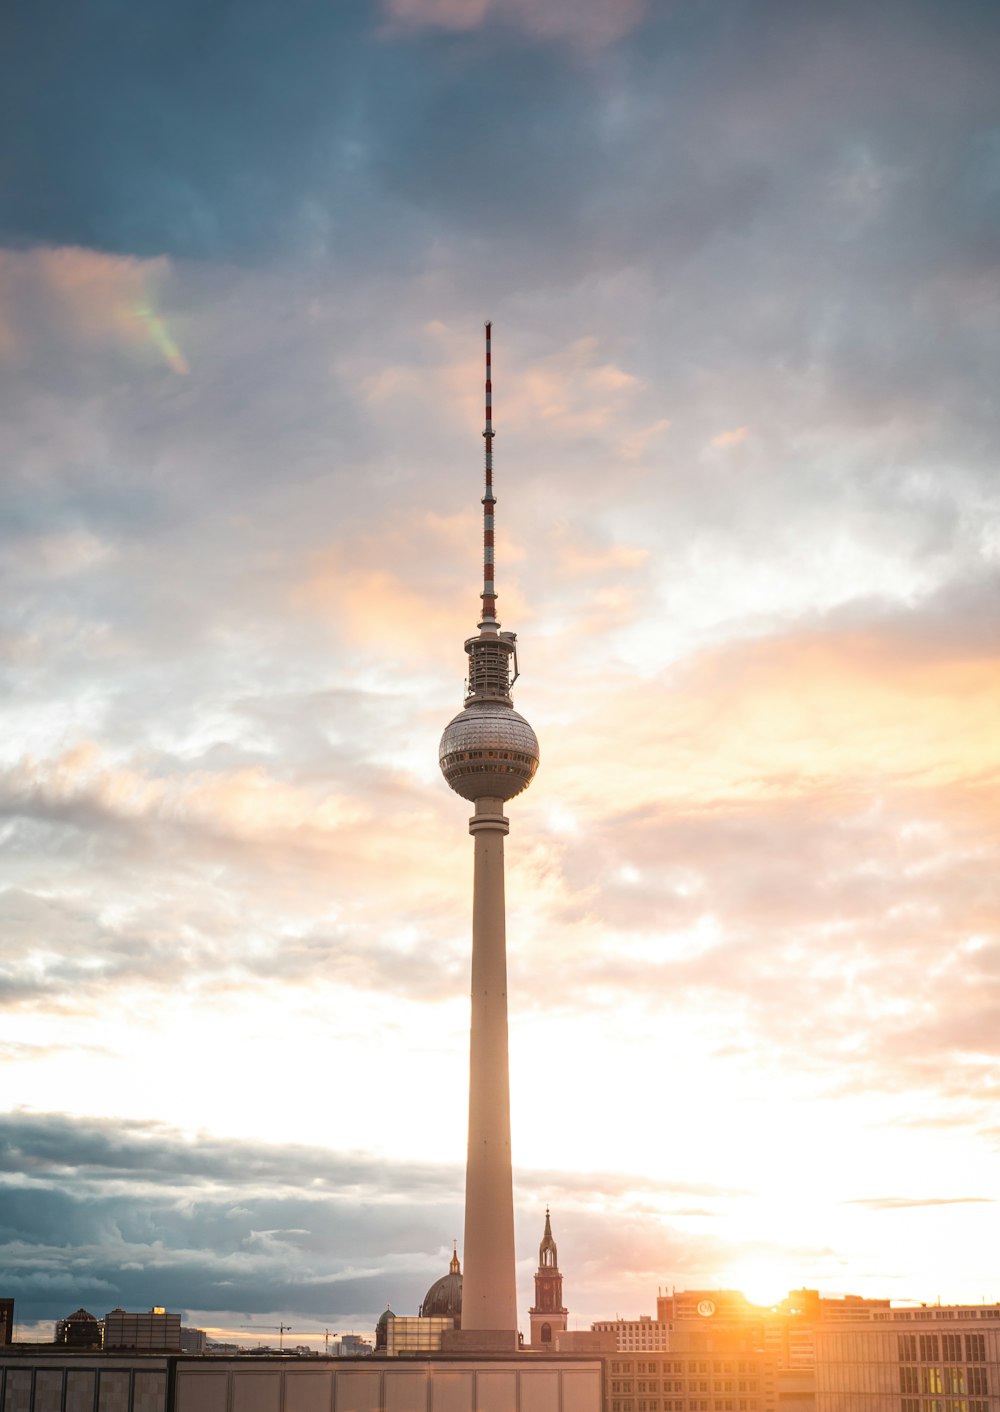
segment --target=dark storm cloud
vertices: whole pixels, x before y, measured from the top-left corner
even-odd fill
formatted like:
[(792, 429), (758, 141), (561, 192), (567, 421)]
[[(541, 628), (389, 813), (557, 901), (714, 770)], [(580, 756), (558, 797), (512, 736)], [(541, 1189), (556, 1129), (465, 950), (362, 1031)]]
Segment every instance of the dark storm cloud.
[[(132, 1176), (169, 1180), (182, 1186), (210, 1181), (244, 1183), (249, 1186), (286, 1187), (295, 1173), (297, 1183), (312, 1189), (367, 1192), (372, 1196), (394, 1190), (394, 1179), (387, 1165), (367, 1156), (336, 1155), (322, 1149), (286, 1145), (279, 1147), (201, 1136), (197, 1141), (180, 1139), (174, 1131), (160, 1124), (96, 1119), (78, 1121), (66, 1116), (17, 1113), (0, 1116), (0, 1151), (5, 1171), (52, 1176), (72, 1170), (81, 1178)], [(458, 1179), (449, 1169), (419, 1163), (407, 1165), (414, 1189), (438, 1190), (454, 1186)]]
[[(243, 1310), (248, 1314), (284, 1310), (305, 1318), (350, 1317), (374, 1319), (389, 1298), (400, 1312), (415, 1308), (437, 1270), (441, 1247), (459, 1223), (463, 1174), (458, 1168), (387, 1160), (296, 1145), (271, 1146), (203, 1137), (184, 1139), (160, 1124), (15, 1113), (0, 1117), (0, 1244), (7, 1282), (23, 1319), (59, 1317), (77, 1302), (143, 1307), (157, 1301), (175, 1309)], [(591, 1266), (606, 1269), (645, 1239), (645, 1262), (667, 1259), (668, 1238), (636, 1202), (636, 1194), (660, 1192), (690, 1198), (693, 1187), (658, 1185), (634, 1174), (525, 1172), (518, 1187), (527, 1211), (519, 1225), (531, 1247), (540, 1190), (557, 1194), (566, 1209), (565, 1234), (586, 1243)], [(622, 1223), (601, 1235), (587, 1209), (597, 1199), (622, 1201)]]
[(305, 1316), (378, 1312), (390, 1295), (415, 1306), (434, 1272), (436, 1250), (456, 1224), (461, 1197), (460, 1171), (411, 1162), (404, 1168), (361, 1155), (338, 1154), (292, 1145), (277, 1147), (207, 1138), (184, 1140), (160, 1125), (14, 1114), (0, 1121), (3, 1180), (0, 1225), (4, 1267), (24, 1318), (51, 1318), (67, 1311), (60, 1305), (100, 1298), (137, 1308), (158, 1300), (175, 1308), (241, 1309), (251, 1313), (283, 1308)]
[(188, 3), (136, 6), (105, 0), (80, 10), (48, 0), (40, 5), (16, 4), (6, 18), (2, 83), (4, 127), (18, 136), (9, 148), (0, 228), (8, 238), (148, 253), (216, 254), (271, 246), (304, 215), (311, 190), (334, 184), (343, 200), (345, 155), (337, 147), (350, 136), (353, 54), (366, 18), (363, 5), (272, 4), (262, 0), (240, 5)]

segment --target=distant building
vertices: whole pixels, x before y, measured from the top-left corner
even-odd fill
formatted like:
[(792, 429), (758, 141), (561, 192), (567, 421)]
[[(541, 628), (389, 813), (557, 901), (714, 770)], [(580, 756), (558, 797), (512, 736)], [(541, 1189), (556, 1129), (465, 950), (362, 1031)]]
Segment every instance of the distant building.
[(145, 1313), (130, 1313), (119, 1307), (106, 1314), (104, 1321), (104, 1347), (108, 1350), (181, 1350), (181, 1314), (172, 1314), (157, 1306)]
[(623, 1352), (642, 1352), (665, 1351), (669, 1348), (669, 1326), (665, 1321), (655, 1320), (649, 1315), (634, 1319), (619, 1318), (594, 1322), (591, 1327), (594, 1332), (614, 1335), (617, 1349)]
[(343, 1357), (357, 1357), (370, 1355), (373, 1351), (372, 1344), (361, 1336), (353, 1333), (347, 1333), (341, 1335), (331, 1348), (332, 1356)]
[(58, 1345), (82, 1349), (99, 1349), (102, 1345), (102, 1327), (97, 1318), (82, 1307), (56, 1323), (54, 1342)]
[(207, 1336), (204, 1330), (188, 1327), (182, 1325), (180, 1329), (180, 1338), (179, 1347), (182, 1352), (200, 1354), (206, 1351)]
[(378, 1319), (375, 1334), (375, 1356), (394, 1357), (410, 1353), (434, 1353), (442, 1350), (446, 1335), (461, 1327), (463, 1288), (463, 1279), (456, 1249), (453, 1254), (447, 1273), (432, 1284), (421, 1303), (418, 1316), (401, 1316), (388, 1309)]
[(14, 1315), (14, 1298), (0, 1298), (0, 1346), (7, 1345), (12, 1342)]
[(442, 1350), (445, 1335), (457, 1327), (453, 1317), (413, 1316), (397, 1316), (390, 1310), (386, 1310), (380, 1318), (376, 1326), (375, 1357), (398, 1357), (403, 1355), (437, 1353)]
[(563, 1305), (562, 1277), (558, 1265), (557, 1247), (552, 1234), (549, 1209), (546, 1208), (544, 1232), (539, 1249), (539, 1264), (535, 1277), (535, 1304), (529, 1311), (530, 1325), (529, 1347), (549, 1352), (554, 1351), (558, 1337), (567, 1328), (567, 1310)]

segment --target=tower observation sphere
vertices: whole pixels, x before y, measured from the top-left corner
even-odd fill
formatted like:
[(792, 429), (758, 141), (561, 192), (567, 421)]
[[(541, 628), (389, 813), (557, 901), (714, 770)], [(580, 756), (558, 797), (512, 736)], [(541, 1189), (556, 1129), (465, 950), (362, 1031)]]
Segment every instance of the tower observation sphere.
[(447, 725), (441, 740), (439, 756), (441, 769), (450, 787), (467, 800), (472, 801), (485, 797), (507, 800), (521, 793), (531, 781), (539, 764), (539, 750), (536, 736), (528, 722), (512, 707), (497, 701), (472, 701)]
[(461, 1329), (448, 1333), (445, 1351), (514, 1352), (518, 1343), (510, 1127), (504, 876), (504, 839), (510, 824), (503, 812), (504, 803), (527, 788), (539, 766), (539, 745), (530, 724), (513, 707), (511, 689), (518, 676), (515, 633), (501, 631), (496, 615), (492, 441), (491, 324), (486, 323), (485, 492), (482, 499), (484, 567), (479, 633), (464, 642), (469, 665), (463, 709), (447, 724), (440, 742), (439, 763), (449, 787), (476, 807), (468, 827), (474, 839), (469, 1110)]

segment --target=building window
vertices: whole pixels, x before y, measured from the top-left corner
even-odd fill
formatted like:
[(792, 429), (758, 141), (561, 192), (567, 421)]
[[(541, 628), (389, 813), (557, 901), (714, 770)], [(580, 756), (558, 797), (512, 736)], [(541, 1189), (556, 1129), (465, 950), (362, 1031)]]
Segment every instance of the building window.
[(970, 1393), (981, 1394), (988, 1394), (989, 1390), (988, 1383), (988, 1370), (984, 1367), (970, 1367), (968, 1371), (968, 1389)]
[(552, 1329), (550, 1323), (544, 1323), (541, 1327), (541, 1343), (552, 1343)]
[(937, 1361), (939, 1357), (939, 1339), (937, 1335), (932, 1335), (920, 1334), (919, 1339), (920, 1361)]
[(947, 1391), (954, 1394), (964, 1394), (966, 1390), (964, 1369), (956, 1368), (945, 1369), (945, 1374), (947, 1387)]
[(956, 1362), (962, 1359), (961, 1344), (961, 1334), (943, 1334), (942, 1339), (942, 1355), (944, 1360)]
[(927, 1393), (942, 1393), (943, 1387), (942, 1369), (934, 1367), (925, 1367), (921, 1369), (922, 1379), (922, 1392)]
[(916, 1336), (912, 1334), (897, 1334), (898, 1356), (899, 1362), (915, 1362), (917, 1358), (917, 1345)]
[(985, 1362), (985, 1335), (981, 1333), (965, 1334), (965, 1361), (971, 1363)]
[(919, 1393), (918, 1371), (917, 1367), (899, 1367), (899, 1373), (900, 1393)]

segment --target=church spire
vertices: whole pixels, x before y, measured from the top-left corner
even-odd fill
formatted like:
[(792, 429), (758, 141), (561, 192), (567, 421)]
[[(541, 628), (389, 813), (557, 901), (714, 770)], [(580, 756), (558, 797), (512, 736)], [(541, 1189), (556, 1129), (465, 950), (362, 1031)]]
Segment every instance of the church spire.
[(558, 1265), (557, 1247), (552, 1234), (550, 1218), (550, 1211), (547, 1205), (545, 1216), (545, 1223), (543, 1236), (539, 1249), (539, 1264), (540, 1268), (548, 1267), (556, 1269)]
[(535, 1277), (535, 1302), (529, 1312), (530, 1320), (530, 1347), (555, 1351), (556, 1336), (566, 1330), (568, 1310), (563, 1306), (562, 1276), (558, 1266), (557, 1246), (552, 1233), (550, 1211), (546, 1206), (544, 1232), (539, 1248), (539, 1265)]

